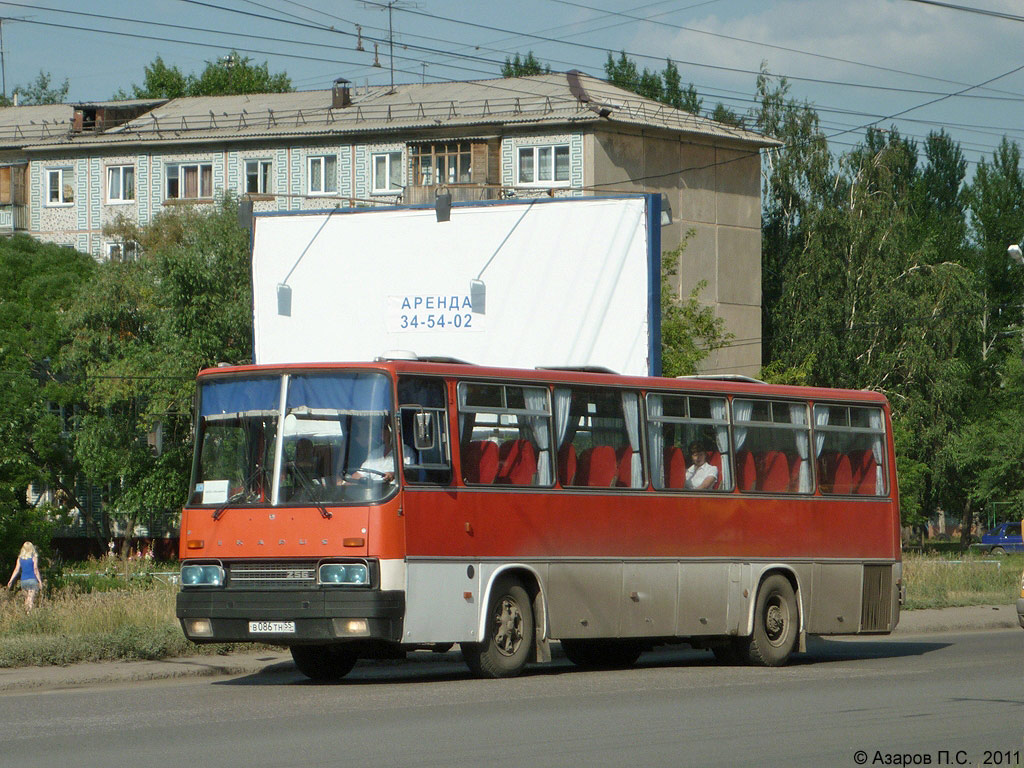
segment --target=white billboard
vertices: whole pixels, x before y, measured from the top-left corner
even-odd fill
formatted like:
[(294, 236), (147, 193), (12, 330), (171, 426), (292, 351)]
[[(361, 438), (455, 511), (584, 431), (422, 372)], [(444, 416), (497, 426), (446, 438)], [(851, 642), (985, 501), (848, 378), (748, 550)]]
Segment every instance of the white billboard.
[(439, 221), (433, 207), (372, 209), (256, 215), (253, 238), (254, 352), (256, 363), (368, 361), (397, 349), (421, 356), (453, 357), (477, 364), (517, 367), (554, 366), (598, 366), (637, 375), (659, 372), (660, 229), (658, 199), (650, 196), (604, 197), (454, 205), (448, 221)]

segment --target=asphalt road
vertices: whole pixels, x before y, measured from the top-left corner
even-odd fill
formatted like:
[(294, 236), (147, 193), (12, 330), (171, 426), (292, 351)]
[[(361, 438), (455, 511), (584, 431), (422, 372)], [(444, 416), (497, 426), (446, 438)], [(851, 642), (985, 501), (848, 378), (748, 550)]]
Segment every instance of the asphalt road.
[(339, 685), (315, 685), (302, 678), (290, 663), (274, 663), (258, 673), (234, 677), (155, 681), (82, 688), (0, 693), (0, 766), (87, 768), (91, 766), (443, 766), (828, 766), (940, 764), (945, 750), (949, 764), (982, 765), (989, 750), (991, 765), (1024, 764), (1024, 631), (1015, 629), (905, 636), (817, 640), (787, 668), (717, 667), (710, 654), (682, 647), (646, 653), (634, 670), (584, 673), (563, 660), (533, 669), (514, 680), (487, 681), (470, 679), (456, 652), (399, 663), (363, 662)]

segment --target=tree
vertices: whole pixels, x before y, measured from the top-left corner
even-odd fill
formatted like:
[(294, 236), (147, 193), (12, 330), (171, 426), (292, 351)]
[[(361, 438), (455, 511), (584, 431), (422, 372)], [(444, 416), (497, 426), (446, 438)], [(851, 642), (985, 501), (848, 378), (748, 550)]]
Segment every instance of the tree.
[[(622, 51), (617, 61), (609, 51), (605, 66), (606, 78), (614, 85), (634, 92), (642, 96), (694, 114), (700, 114), (702, 102), (693, 84), (689, 84), (685, 90), (681, 86), (681, 78), (678, 68), (671, 59), (667, 59), (665, 70), (660, 73), (651, 71), (645, 68), (642, 75), (633, 61)], [(733, 115), (730, 119), (740, 121), (740, 117)]]
[(133, 84), (130, 97), (122, 90), (114, 95), (115, 99), (137, 98), (142, 99), (170, 99), (185, 96), (198, 96), (287, 92), (292, 90), (290, 78), (284, 73), (270, 74), (267, 63), (255, 65), (249, 57), (243, 57), (233, 51), (218, 60), (208, 62), (202, 73), (185, 75), (175, 66), (168, 67), (159, 56), (149, 65), (144, 68), (144, 80), (142, 86)]
[(114, 95), (114, 99), (126, 99), (130, 98), (145, 99), (170, 99), (182, 97), (188, 95), (188, 83), (187, 79), (176, 66), (168, 67), (159, 55), (152, 63), (144, 67), (144, 77), (143, 86), (132, 85), (132, 92), (130, 96), (123, 91), (119, 91)]
[(47, 510), (30, 508), (27, 500), (29, 484), (57, 489), (65, 507), (78, 506), (74, 494), (75, 463), (66, 424), (61, 418), (61, 406), (69, 404), (68, 383), (61, 379), (54, 366), (66, 339), (60, 325), (60, 317), (72, 307), (76, 285), (88, 281), (96, 266), (92, 258), (68, 248), (42, 243), (23, 235), (0, 240), (0, 370), (3, 374), (3, 393), (0, 397), (0, 510), (0, 553), (9, 561), (25, 539), (46, 544)]
[(513, 59), (506, 58), (502, 68), (502, 76), (506, 78), (550, 74), (551, 70), (549, 63), (543, 65), (535, 57), (531, 49), (526, 56), (521, 58), (519, 53), (516, 53)]
[[(131, 532), (147, 512), (177, 508), (186, 496), (191, 460), (191, 413), (195, 372), (221, 361), (243, 362), (251, 360), (251, 283), (247, 234), (237, 223), (237, 202), (227, 197), (211, 211), (186, 207), (163, 213), (145, 228), (122, 220), (106, 234), (139, 243), (144, 256), (137, 262), (101, 264), (94, 280), (84, 286), (66, 320), (72, 339), (62, 358), (62, 371), (83, 383), (77, 393), (82, 406), (81, 424), (75, 435), (75, 450), (84, 476), (93, 484), (104, 489), (104, 505), (123, 531)], [(155, 435), (159, 434), (163, 445), (157, 450)]]
[[(17, 97), (18, 104), (26, 106), (31, 105), (63, 104), (69, 91), (69, 81), (67, 77), (59, 86), (51, 87), (52, 75), (41, 70), (36, 79), (26, 85), (16, 85), (12, 91), (12, 95)], [(0, 106), (10, 106), (14, 103), (13, 99), (4, 97), (0, 101)]]
[(680, 300), (672, 287), (677, 273), (680, 258), (693, 231), (691, 230), (677, 248), (663, 253), (661, 293), (662, 375), (668, 377), (693, 374), (697, 372), (699, 364), (713, 351), (727, 345), (734, 335), (724, 332), (724, 319), (716, 317), (711, 307), (700, 303), (699, 294), (706, 286), (706, 280), (698, 283), (686, 300)]
[(604, 67), (607, 78), (612, 85), (634, 92), (639, 92), (640, 82), (640, 75), (636, 64), (625, 55), (624, 51), (622, 51), (617, 61), (609, 51)]
[(715, 107), (711, 115), (712, 119), (720, 123), (740, 128), (744, 128), (745, 120), (743, 116), (725, 106), (723, 103), (719, 102)]

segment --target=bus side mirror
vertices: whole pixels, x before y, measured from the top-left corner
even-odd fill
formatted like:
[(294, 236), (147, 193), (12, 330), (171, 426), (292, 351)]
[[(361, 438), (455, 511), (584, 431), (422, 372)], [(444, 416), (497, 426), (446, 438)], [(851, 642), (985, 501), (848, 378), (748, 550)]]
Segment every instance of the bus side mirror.
[(421, 451), (430, 450), (434, 448), (433, 414), (428, 412), (418, 412), (414, 414), (414, 446), (416, 450)]

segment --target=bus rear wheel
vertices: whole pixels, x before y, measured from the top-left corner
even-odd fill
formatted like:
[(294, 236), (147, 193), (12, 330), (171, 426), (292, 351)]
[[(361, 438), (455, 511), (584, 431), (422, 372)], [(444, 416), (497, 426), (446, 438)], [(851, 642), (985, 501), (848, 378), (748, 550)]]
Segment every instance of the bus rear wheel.
[(292, 646), (290, 649), (293, 660), (301, 673), (312, 680), (320, 682), (332, 682), (342, 679), (351, 671), (357, 660), (356, 654), (352, 651), (339, 646)]
[(534, 619), (532, 611), (532, 602), (527, 592), (518, 581), (503, 578), (494, 584), (488, 607), (483, 641), (479, 643), (462, 643), (461, 647), (466, 664), (476, 676), (488, 678), (503, 678), (517, 676), (526, 665), (530, 658), (534, 635)]
[(630, 667), (636, 662), (644, 649), (639, 643), (627, 640), (564, 639), (560, 641), (565, 656), (576, 666), (593, 669), (622, 669)]
[(782, 666), (788, 661), (795, 647), (798, 633), (798, 613), (795, 595), (789, 580), (782, 575), (777, 574), (767, 577), (759, 589), (755, 608), (753, 634), (749, 639), (748, 658), (751, 663), (761, 666)]

